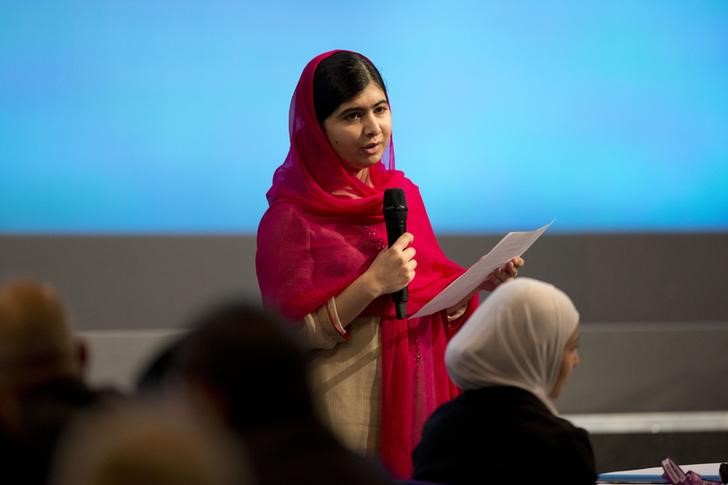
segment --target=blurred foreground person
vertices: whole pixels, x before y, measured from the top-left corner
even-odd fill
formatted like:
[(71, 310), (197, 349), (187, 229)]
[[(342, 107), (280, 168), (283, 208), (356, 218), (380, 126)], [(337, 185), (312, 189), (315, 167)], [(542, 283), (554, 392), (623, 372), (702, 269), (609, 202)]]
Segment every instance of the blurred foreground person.
[(82, 379), (86, 360), (86, 348), (82, 340), (74, 335), (62, 303), (52, 285), (33, 281), (14, 281), (0, 287), (0, 468), (10, 484), (43, 484), (58, 439), (69, 422), (78, 412), (102, 401), (102, 394), (91, 390)]
[(60, 445), (50, 483), (55, 485), (255, 485), (243, 452), (238, 451), (230, 436), (209, 419), (199, 415), (193, 415), (183, 406), (160, 402), (141, 402), (132, 402), (85, 416), (73, 426)]
[(274, 315), (244, 302), (233, 302), (214, 309), (195, 322), (191, 332), (162, 351), (141, 381), (147, 393), (155, 386), (162, 389), (182, 389), (188, 401), (200, 411), (216, 416), (241, 439), (249, 453), (253, 471), (261, 485), (294, 483), (371, 485), (390, 483), (377, 465), (345, 448), (321, 422), (315, 412), (308, 381), (306, 356), (288, 328)]

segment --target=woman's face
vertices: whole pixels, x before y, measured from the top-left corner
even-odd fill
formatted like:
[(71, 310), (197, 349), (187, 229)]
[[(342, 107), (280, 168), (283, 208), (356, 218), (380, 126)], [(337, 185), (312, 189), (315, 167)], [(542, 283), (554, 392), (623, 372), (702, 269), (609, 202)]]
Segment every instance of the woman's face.
[(567, 342), (564, 350), (558, 379), (554, 387), (549, 396), (552, 399), (556, 399), (560, 394), (573, 369), (579, 365), (578, 345), (579, 341), (579, 329), (578, 325)]
[(366, 169), (380, 161), (389, 142), (391, 134), (391, 114), (385, 93), (376, 83), (370, 82), (359, 95), (343, 103), (328, 117), (324, 120), (323, 127), (330, 143), (334, 150), (344, 162), (348, 168), (360, 175), (365, 173)]

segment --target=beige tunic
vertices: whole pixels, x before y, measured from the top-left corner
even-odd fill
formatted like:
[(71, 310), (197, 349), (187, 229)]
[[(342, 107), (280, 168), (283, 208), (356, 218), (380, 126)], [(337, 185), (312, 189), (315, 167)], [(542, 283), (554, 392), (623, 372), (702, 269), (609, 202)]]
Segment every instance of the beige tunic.
[(364, 317), (355, 319), (347, 326), (348, 340), (341, 334), (345, 332), (339, 321), (334, 297), (317, 311), (306, 316), (302, 330), (303, 336), (311, 351), (311, 382), (316, 403), (322, 417), (342, 442), (355, 451), (374, 456), (378, 452), (381, 399), (380, 391), (381, 363), (379, 328), (380, 317)]
[[(344, 329), (338, 317), (335, 300), (333, 297), (318, 310), (306, 316), (301, 331), (311, 353), (311, 382), (316, 403), (322, 417), (342, 442), (355, 451), (372, 456), (378, 455), (381, 409), (381, 358), (379, 317), (361, 317), (355, 319)], [(452, 321), (463, 315), (466, 310), (465, 305), (447, 318)]]

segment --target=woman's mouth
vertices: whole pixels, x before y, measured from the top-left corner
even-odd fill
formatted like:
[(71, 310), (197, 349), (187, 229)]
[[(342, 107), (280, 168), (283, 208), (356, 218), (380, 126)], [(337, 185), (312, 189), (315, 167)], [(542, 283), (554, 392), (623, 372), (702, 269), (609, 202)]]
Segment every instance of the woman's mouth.
[(362, 149), (364, 152), (370, 155), (375, 155), (378, 151), (380, 144), (381, 143), (370, 143), (370, 144), (363, 146)]

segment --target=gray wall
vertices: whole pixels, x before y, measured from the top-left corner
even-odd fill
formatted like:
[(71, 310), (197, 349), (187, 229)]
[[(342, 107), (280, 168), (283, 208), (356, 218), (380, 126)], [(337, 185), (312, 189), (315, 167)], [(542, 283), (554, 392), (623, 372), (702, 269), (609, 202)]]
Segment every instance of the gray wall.
[[(521, 274), (550, 281), (565, 290), (573, 299), (582, 316), (582, 363), (557, 405), (565, 413), (728, 409), (728, 386), (720, 385), (728, 371), (728, 234), (654, 234), (546, 235), (525, 254), (527, 262)], [(253, 236), (0, 236), (0, 277), (29, 276), (49, 280), (57, 285), (74, 314), (78, 328), (92, 335), (104, 335), (102, 349), (116, 348), (119, 360), (130, 354), (141, 360), (140, 347), (148, 346), (138, 339), (114, 338), (121, 331), (135, 331), (144, 338), (182, 326), (191, 315), (215, 299), (234, 294), (259, 299), (254, 267), (255, 240)], [(441, 236), (444, 251), (464, 266), (471, 264), (498, 241), (498, 236)], [(118, 345), (137, 346), (126, 353)], [(128, 368), (129, 362), (118, 361), (118, 366)]]

